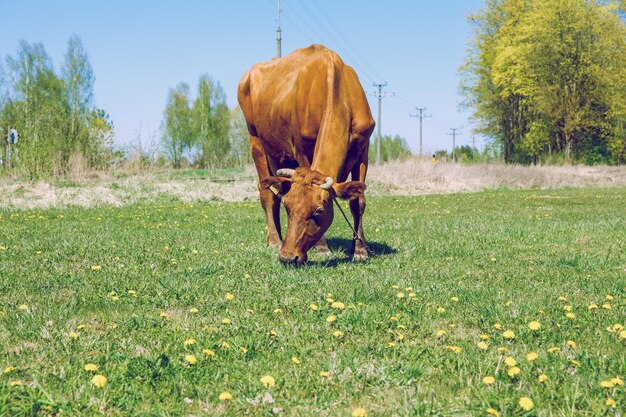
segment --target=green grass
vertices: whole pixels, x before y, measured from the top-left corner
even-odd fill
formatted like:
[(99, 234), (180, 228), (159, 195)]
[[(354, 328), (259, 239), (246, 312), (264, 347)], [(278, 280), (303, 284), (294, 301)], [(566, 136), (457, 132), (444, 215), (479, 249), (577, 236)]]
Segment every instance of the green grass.
[[(495, 191), (467, 194), (368, 199), (366, 234), (374, 254), (366, 264), (345, 262), (351, 233), (338, 212), (328, 236), (336, 256), (330, 262), (313, 255), (309, 265), (299, 269), (280, 266), (275, 251), (265, 247), (264, 217), (258, 203), (184, 203), (165, 199), (156, 204), (111, 208), (0, 212), (0, 370), (13, 366), (15, 370), (0, 374), (0, 416), (41, 415), (100, 415), (115, 416), (242, 415), (345, 416), (361, 406), (372, 416), (437, 415), (483, 415), (490, 406), (502, 415), (613, 416), (626, 408), (626, 384), (603, 389), (601, 381), (626, 377), (626, 338), (606, 327), (626, 323), (626, 189), (582, 189), (551, 191)], [(90, 362), (109, 380), (103, 389), (91, 384), (93, 373), (83, 369)], [(507, 355), (515, 358), (522, 373), (512, 380), (502, 359)], [(527, 413), (517, 403), (522, 396), (531, 398), (535, 407)], [(277, 385), (265, 389), (259, 380), (264, 374), (274, 376)], [(217, 398), (222, 391), (233, 393), (233, 401), (223, 403)], [(487, 351), (477, 347), (481, 334), (489, 336)], [(343, 311), (331, 307), (328, 297), (346, 304)], [(489, 387), (481, 382), (484, 376), (494, 376), (497, 382)], [(533, 333), (526, 325), (536, 319), (542, 327)], [(535, 362), (526, 361), (526, 354), (534, 351), (540, 355)], [(198, 357), (194, 366), (184, 360), (189, 353)], [(615, 410), (604, 404), (608, 397), (618, 402)], [(505, 329), (517, 335), (511, 341), (503, 337)], [(215, 351), (214, 359), (203, 354), (204, 348)], [(330, 314), (339, 316), (335, 323), (326, 323)], [(548, 382), (538, 382), (540, 373), (549, 376)], [(569, 305), (575, 318), (565, 317)], [(198, 343), (184, 346), (191, 337)]]

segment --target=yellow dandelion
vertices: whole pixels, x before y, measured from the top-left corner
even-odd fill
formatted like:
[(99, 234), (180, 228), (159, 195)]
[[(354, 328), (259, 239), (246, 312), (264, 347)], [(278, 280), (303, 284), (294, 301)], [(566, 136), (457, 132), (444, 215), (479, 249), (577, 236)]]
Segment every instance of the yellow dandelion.
[(532, 322), (528, 323), (528, 328), (533, 331), (539, 330), (541, 328), (541, 324), (537, 321), (530, 321)]
[(622, 330), (619, 334), (622, 339), (626, 339), (626, 330)]
[(615, 298), (611, 295), (606, 295), (605, 298), (606, 300), (611, 301)]
[(351, 414), (352, 417), (364, 417), (368, 416), (368, 414), (367, 410), (361, 407), (358, 407), (354, 409)]
[(162, 318), (168, 318), (168, 314), (166, 312), (162, 312), (158, 315)]
[(504, 359), (504, 363), (509, 367), (513, 367), (517, 365), (517, 361), (512, 357), (508, 356)]
[(98, 374), (96, 375), (94, 375), (91, 381), (93, 385), (99, 388), (103, 388), (107, 383), (108, 381), (106, 377), (102, 375)]
[(18, 306), (18, 309), (24, 311), (28, 310), (28, 305), (24, 304), (22, 304)]
[(535, 361), (538, 357), (539, 356), (538, 353), (534, 352), (531, 352), (526, 355), (526, 357), (527, 361), (531, 361), (529, 362)]
[(275, 386), (275, 380), (272, 376), (268, 375), (264, 375), (264, 376), (260, 378), (260, 381), (264, 387), (271, 387)]
[(477, 343), (477, 347), (482, 350), (487, 350), (488, 348), (488, 344), (484, 342), (480, 341), (482, 342)]
[(137, 297), (137, 292), (138, 291), (134, 290), (131, 289), (127, 291), (128, 294), (133, 297)]
[(284, 311), (280, 308), (275, 308), (273, 311), (273, 313), (278, 314), (282, 313)]
[(411, 292), (408, 294), (409, 298), (414, 299), (418, 296), (415, 293)]
[(77, 339), (78, 337), (78, 333), (74, 332), (70, 332), (69, 334), (69, 338), (72, 339)]
[(613, 388), (615, 384), (614, 383), (612, 380), (602, 380), (600, 384), (602, 388), (608, 388), (606, 389)]
[(233, 395), (229, 392), (228, 391), (224, 391), (220, 393), (218, 398), (219, 398), (220, 401), (230, 401), (233, 399)]
[(500, 347), (497, 348), (498, 352), (505, 353), (509, 352), (507, 351), (509, 350), (505, 347), (500, 346)]
[(337, 309), (340, 310), (344, 310), (345, 308), (345, 304), (341, 302), (337, 301), (335, 301), (331, 304), (331, 308)]
[(570, 348), (575, 349), (577, 345), (576, 346), (576, 342), (572, 340), (569, 340), (566, 342), (567, 346), (572, 347)]
[(571, 312), (572, 310), (572, 306), (570, 305), (565, 305), (564, 307), (563, 305), (563, 310), (567, 312)]
[(337, 316), (335, 315), (329, 315), (326, 320), (328, 323), (332, 323), (336, 321), (337, 320)]
[(398, 319), (398, 317), (396, 316), (392, 316), (390, 319), (391, 322), (396, 322)]
[(343, 332), (342, 332), (338, 330), (334, 332), (333, 331), (333, 336), (337, 338), (341, 338), (343, 336)]
[(623, 385), (623, 380), (618, 376), (617, 376), (613, 378), (612, 377), (611, 382), (613, 382), (615, 386), (616, 385), (620, 386)]
[(558, 299), (558, 301), (565, 302), (567, 301), (567, 298), (563, 296), (559, 296)]
[(486, 376), (482, 379), (482, 383), (486, 385), (491, 385), (495, 384), (496, 381), (494, 377), (492, 376)]
[(485, 334), (482, 334), (478, 337), (482, 340), (485, 341), (490, 339), (490, 336)]
[(230, 301), (234, 300), (234, 294), (233, 294), (229, 292), (227, 292), (224, 298), (225, 298), (226, 301)]
[(507, 339), (515, 339), (516, 336), (514, 332), (510, 330), (509, 330), (502, 332), (502, 336)]
[(438, 307), (437, 310), (438, 314), (439, 312), (440, 314), (445, 312), (445, 308), (443, 307)]
[(499, 412), (495, 409), (490, 407), (486, 409), (486, 413), (490, 415), (495, 417), (499, 417)]
[(311, 305), (309, 306), (311, 310), (316, 311), (320, 310), (319, 309), (319, 307), (315, 304), (311, 303), (313, 304), (309, 304)]
[(494, 323), (494, 327), (496, 330), (500, 330), (502, 329), (502, 325), (500, 323), (496, 323), (495, 325)]
[(326, 301), (327, 303), (332, 304), (334, 302), (334, 298), (331, 297), (333, 296), (327, 296)]
[(533, 400), (528, 397), (523, 397), (519, 399), (519, 404), (522, 409), (526, 411), (529, 411), (533, 409), (534, 405)]
[(570, 319), (574, 319), (575, 318), (575, 314), (571, 312), (568, 312), (566, 315), (566, 317)]
[(542, 374), (540, 376), (539, 374), (538, 381), (541, 383), (547, 382), (549, 379), (548, 375)]
[(92, 265), (91, 268), (92, 271), (100, 271), (102, 268), (102, 266), (98, 265)]
[(616, 408), (617, 406), (616, 400), (609, 398), (605, 401), (605, 405), (612, 408)]
[(210, 358), (214, 358), (215, 356), (215, 352), (213, 350), (209, 349), (204, 349), (203, 352), (204, 355), (210, 357)]
[(190, 355), (192, 354), (185, 356), (185, 361), (192, 365), (194, 365), (197, 363), (197, 359), (195, 355)]
[(319, 374), (320, 377), (329, 377), (330, 373), (331, 372), (325, 371), (320, 371)]
[(437, 337), (442, 337), (446, 335), (447, 333), (447, 331), (442, 329), (436, 332)]
[(558, 347), (550, 347), (552, 348), (548, 348), (547, 351), (549, 353), (556, 353), (560, 351), (560, 348)]
[(278, 334), (276, 330), (273, 329), (269, 331), (268, 334), (271, 337), (276, 337)]
[(602, 303), (602, 308), (607, 310), (611, 310), (612, 309), (612, 305), (609, 303), (604, 303), (603, 305)]
[(496, 259), (497, 258), (493, 257), (489, 260), (491, 260), (491, 262), (496, 262)]
[(395, 347), (395, 343), (393, 342), (388, 342), (387, 344), (387, 348), (391, 348)]
[(579, 361), (572, 359), (571, 361), (572, 365), (576, 366), (577, 367), (581, 367), (581, 363)]
[(192, 338), (190, 338), (184, 341), (184, 346), (186, 346), (193, 345), (197, 343), (196, 339)]
[(403, 299), (405, 296), (406, 295), (402, 292), (398, 292), (396, 295), (397, 298), (399, 299)]
[(6, 367), (3, 371), (3, 374), (7, 374), (12, 372), (16, 370), (16, 368), (11, 366), (8, 366), (10, 367)]
[(508, 300), (505, 304), (506, 307), (507, 305), (507, 307), (512, 305), (513, 303), (513, 301), (512, 300)]
[(224, 325), (229, 325), (231, 324), (231, 320), (227, 318), (223, 318), (225, 319), (222, 319), (221, 323)]
[(444, 347), (446, 348), (445, 349), (453, 352), (458, 354), (462, 352), (462, 348), (458, 346), (454, 346), (448, 345)]
[(512, 378), (515, 377), (521, 373), (521, 369), (519, 367), (515, 366), (514, 366), (507, 370), (507, 372), (508, 376)]
[(458, 302), (459, 301), (459, 297), (455, 296), (451, 297), (451, 300), (455, 302)]
[(193, 307), (189, 309), (189, 312), (193, 314), (198, 313), (199, 310), (197, 308)]
[(84, 368), (85, 370), (91, 372), (96, 371), (98, 368), (98, 366), (92, 363), (89, 363), (84, 366)]
[(13, 387), (14, 386), (22, 386), (22, 381), (20, 380), (14, 380), (9, 383), (9, 386)]
[(230, 344), (228, 342), (224, 341), (223, 340), (220, 344), (220, 346), (221, 348), (226, 350), (230, 349)]
[(592, 303), (587, 306), (588, 311), (589, 310), (593, 310), (598, 309), (598, 305), (594, 303)]
[(301, 359), (297, 357), (296, 358), (295, 356), (291, 358), (291, 361), (295, 364), (301, 364)]

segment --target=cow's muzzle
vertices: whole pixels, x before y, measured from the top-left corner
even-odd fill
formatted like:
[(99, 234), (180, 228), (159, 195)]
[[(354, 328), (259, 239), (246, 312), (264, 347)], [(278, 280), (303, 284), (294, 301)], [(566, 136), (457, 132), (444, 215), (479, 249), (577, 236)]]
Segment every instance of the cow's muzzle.
[(279, 253), (278, 257), (281, 262), (286, 265), (301, 266), (305, 264), (306, 262), (306, 258), (296, 255), (285, 255), (281, 253)]

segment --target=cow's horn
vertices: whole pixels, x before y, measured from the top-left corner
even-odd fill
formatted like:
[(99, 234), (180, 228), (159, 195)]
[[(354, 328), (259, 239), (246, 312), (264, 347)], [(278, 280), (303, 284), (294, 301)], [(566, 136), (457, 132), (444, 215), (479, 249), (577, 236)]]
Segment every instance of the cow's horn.
[(276, 173), (279, 176), (288, 178), (292, 177), (295, 172), (295, 170), (294, 169), (286, 168), (281, 168), (283, 169), (278, 169)]
[(329, 191), (334, 183), (334, 180), (330, 177), (326, 177), (326, 182), (318, 186), (324, 190)]

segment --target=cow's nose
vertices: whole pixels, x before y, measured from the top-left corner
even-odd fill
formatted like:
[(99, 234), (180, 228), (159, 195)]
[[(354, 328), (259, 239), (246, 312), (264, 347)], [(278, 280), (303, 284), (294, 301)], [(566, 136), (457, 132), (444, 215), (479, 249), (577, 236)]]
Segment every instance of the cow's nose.
[(279, 259), (283, 264), (290, 265), (294, 265), (298, 266), (303, 264), (302, 259), (297, 255), (284, 255), (281, 253), (279, 253)]

